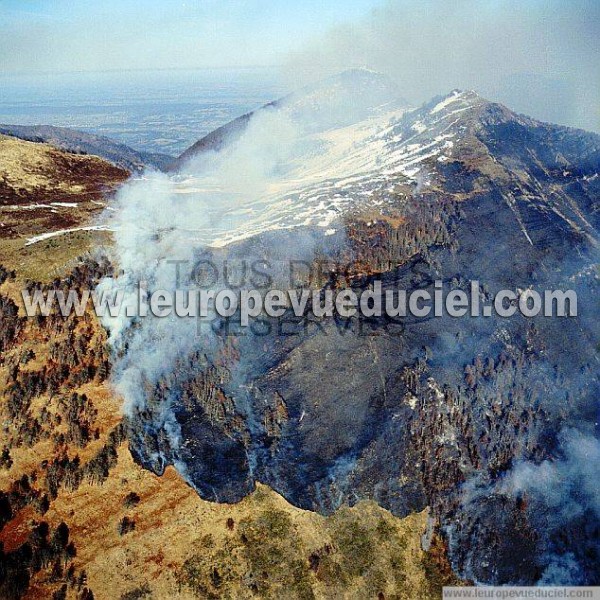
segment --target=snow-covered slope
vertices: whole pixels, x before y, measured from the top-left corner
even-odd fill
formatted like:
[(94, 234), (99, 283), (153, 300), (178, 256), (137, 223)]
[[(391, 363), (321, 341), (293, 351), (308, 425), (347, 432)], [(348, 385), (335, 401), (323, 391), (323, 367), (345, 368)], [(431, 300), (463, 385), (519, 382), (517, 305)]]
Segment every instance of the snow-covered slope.
[[(350, 125), (323, 127), (316, 127), (316, 94), (312, 90), (305, 104), (296, 96), (293, 103), (271, 108), (269, 118), (262, 124), (259, 114), (242, 137), (210, 158), (218, 165), (207, 164), (204, 156), (199, 163), (191, 162), (175, 179), (174, 194), (196, 200), (198, 208), (202, 207), (212, 227), (198, 233), (197, 242), (219, 246), (270, 230), (307, 226), (323, 227), (331, 234), (336, 228), (335, 222), (347, 213), (384, 205), (398, 199), (392, 194), (400, 185), (427, 186), (430, 175), (429, 161), (447, 161), (460, 134), (460, 114), (485, 102), (474, 93), (456, 91), (420, 109), (394, 108), (394, 101), (379, 106), (366, 117)], [(277, 126), (286, 129), (281, 140), (276, 140), (266, 160), (270, 162), (257, 190), (243, 184), (246, 166), (243, 159), (253, 152), (260, 155), (266, 148), (256, 140), (277, 133)], [(233, 177), (239, 179), (241, 185), (235, 189), (219, 173), (224, 169)], [(237, 168), (231, 173), (227, 164), (233, 160)], [(343, 110), (344, 99), (337, 111)]]
[(258, 115), (272, 109), (280, 110), (296, 122), (302, 122), (304, 130), (316, 131), (353, 124), (371, 116), (379, 115), (394, 108), (405, 108), (409, 105), (401, 96), (401, 92), (393, 81), (381, 74), (367, 69), (351, 69), (315, 83), (274, 101), (255, 111), (241, 116), (213, 131), (199, 140), (179, 156), (170, 167), (170, 171), (177, 171), (188, 166), (190, 161), (203, 153), (220, 150), (239, 139), (245, 132), (251, 121)]
[[(344, 74), (272, 104), (198, 142), (177, 172), (166, 176), (147, 174), (132, 185), (135, 198), (143, 198), (144, 205), (132, 204), (129, 187), (121, 202), (125, 214), (115, 215), (116, 227), (140, 228), (140, 235), (178, 235), (191, 245), (219, 247), (267, 232), (301, 227), (322, 228), (325, 235), (336, 233), (348, 216), (400, 208), (409, 196), (430, 190), (450, 194), (457, 189), (462, 196), (475, 190), (494, 189), (510, 206), (531, 244), (531, 237), (519, 209), (520, 202), (531, 202), (553, 212), (570, 227), (582, 219), (552, 191), (548, 176), (560, 175), (558, 185), (569, 184), (563, 173), (571, 177), (595, 174), (597, 136), (534, 121), (478, 96), (475, 92), (455, 90), (416, 109), (405, 108), (389, 94), (398, 92), (373, 73), (360, 71)], [(358, 111), (362, 116), (357, 121), (345, 122)], [(370, 81), (375, 92), (372, 96), (366, 91)], [(591, 181), (577, 180), (583, 187), (589, 187)], [(580, 165), (577, 169), (565, 167), (575, 161)], [(351, 93), (353, 81), (358, 86), (355, 96)]]

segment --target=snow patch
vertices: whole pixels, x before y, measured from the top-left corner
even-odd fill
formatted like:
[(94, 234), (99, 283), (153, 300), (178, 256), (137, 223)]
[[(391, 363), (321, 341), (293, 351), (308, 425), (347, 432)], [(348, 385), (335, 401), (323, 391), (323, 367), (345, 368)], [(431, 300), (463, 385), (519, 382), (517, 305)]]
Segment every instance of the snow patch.
[(447, 97), (442, 101), (437, 104), (430, 112), (431, 114), (435, 114), (441, 111), (451, 104), (457, 101), (464, 94), (456, 89)]
[(98, 226), (93, 226), (74, 228), (55, 231), (42, 234), (29, 238), (24, 246), (29, 246), (48, 239), (66, 234), (68, 233), (82, 231), (115, 231), (107, 226), (100, 225), (96, 225)]

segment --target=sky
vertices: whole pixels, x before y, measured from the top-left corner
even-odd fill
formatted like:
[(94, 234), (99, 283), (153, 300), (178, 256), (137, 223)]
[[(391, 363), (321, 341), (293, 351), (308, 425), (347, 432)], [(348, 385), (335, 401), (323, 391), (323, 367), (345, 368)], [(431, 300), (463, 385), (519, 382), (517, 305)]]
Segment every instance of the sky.
[(324, 35), (318, 35), (289, 57), (287, 67), (291, 81), (311, 80), (318, 70), (322, 76), (350, 67), (367, 66), (394, 77), (409, 101), (420, 103), (453, 89), (473, 89), (487, 98), (505, 103), (509, 108), (543, 120), (600, 131), (600, 0), (418, 0), (396, 0), (380, 4), (364, 18), (337, 25)]
[(417, 104), (455, 88), (473, 89), (518, 111), (546, 120), (600, 131), (600, 0), (142, 0), (67, 1), (63, 0), (0, 0), (0, 74), (75, 71), (272, 66), (279, 68), (289, 89), (351, 67), (364, 66), (386, 73), (399, 83), (406, 98)]
[(376, 0), (187, 0), (99, 0), (95, 1), (35, 0), (0, 0), (0, 72), (33, 71), (212, 67), (274, 65), (284, 60), (285, 55), (313, 35), (317, 35), (343, 21), (363, 17), (377, 4)]

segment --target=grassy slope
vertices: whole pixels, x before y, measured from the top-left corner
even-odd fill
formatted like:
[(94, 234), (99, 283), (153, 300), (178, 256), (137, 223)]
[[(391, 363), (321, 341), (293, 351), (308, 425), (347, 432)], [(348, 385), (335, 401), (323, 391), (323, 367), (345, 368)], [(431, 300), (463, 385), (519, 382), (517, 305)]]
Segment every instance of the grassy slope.
[[(85, 570), (87, 587), (92, 588), (95, 598), (146, 597), (162, 598), (219, 597), (281, 597), (300, 598), (377, 597), (380, 592), (387, 598), (435, 598), (445, 577), (443, 564), (420, 549), (420, 538), (426, 527), (425, 513), (399, 520), (370, 501), (342, 509), (328, 519), (293, 507), (270, 489), (260, 486), (255, 493), (236, 505), (222, 505), (201, 500), (171, 467), (159, 478), (133, 462), (126, 440), (118, 446), (118, 457), (103, 483), (85, 480), (73, 491), (63, 484), (44, 515), (29, 505), (19, 511), (0, 533), (6, 551), (14, 550), (26, 540), (34, 522), (47, 521), (53, 529), (65, 521), (78, 553), (72, 562), (79, 577)], [(109, 434), (121, 422), (120, 401), (99, 377), (78, 386), (65, 382), (54, 396), (44, 392), (34, 398), (26, 414), (42, 423), (42, 432), (31, 448), (21, 441), (22, 424), (18, 419), (0, 432), (0, 447), (9, 447), (13, 466), (0, 470), (0, 489), (6, 490), (24, 474), (35, 474), (34, 488), (43, 493), (47, 488), (44, 461), (52, 461), (66, 452), (71, 459), (78, 455), (83, 466), (91, 461), (106, 444)], [(14, 347), (5, 353), (0, 382), (7, 381), (7, 367), (19, 361), (27, 350), (33, 350), (36, 356), (19, 369), (24, 373), (52, 367), (51, 345), (61, 339), (28, 322)], [(90, 426), (99, 433), (83, 447), (58, 441), (55, 435), (68, 432), (64, 406), (72, 392), (86, 395), (96, 411)], [(34, 576), (27, 598), (46, 598), (61, 587), (64, 580), (52, 581), (49, 567)], [(87, 332), (88, 347), (95, 347), (105, 336), (92, 315), (75, 329)], [(133, 531), (120, 535), (119, 525), (125, 516), (135, 523)], [(53, 415), (64, 414), (61, 424), (40, 418), (43, 408)], [(128, 507), (124, 500), (132, 491), (141, 498), (136, 506)], [(10, 293), (18, 287), (10, 281), (0, 287), (0, 293)], [(81, 589), (69, 583), (67, 597), (76, 598)]]

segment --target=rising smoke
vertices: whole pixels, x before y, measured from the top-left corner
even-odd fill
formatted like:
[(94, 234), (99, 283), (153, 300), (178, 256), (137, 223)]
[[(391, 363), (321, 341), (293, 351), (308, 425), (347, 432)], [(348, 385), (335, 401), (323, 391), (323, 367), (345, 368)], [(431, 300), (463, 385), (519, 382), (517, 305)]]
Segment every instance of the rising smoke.
[[(115, 262), (122, 274), (101, 284), (105, 290), (123, 289), (131, 302), (137, 302), (138, 282), (146, 282), (149, 290), (171, 290), (192, 287), (189, 268), (182, 268), (183, 278), (177, 285), (173, 261), (185, 261), (191, 266), (198, 257), (258, 234), (289, 227), (284, 208), (293, 208), (294, 191), (301, 182), (305, 159), (319, 157), (324, 145), (314, 134), (357, 117), (355, 95), (335, 94), (336, 101), (328, 100), (326, 110), (315, 110), (315, 90), (252, 116), (244, 133), (219, 150), (210, 150), (189, 161), (179, 173), (168, 175), (150, 172), (122, 187), (113, 223), (115, 230)], [(484, 88), (497, 82), (496, 74), (484, 75), (497, 64), (488, 53), (477, 54), (482, 35), (499, 44), (491, 24), (476, 28), (473, 15), (463, 11), (458, 22), (439, 3), (424, 5), (435, 9), (437, 16), (424, 30), (392, 8), (373, 16), (371, 23), (352, 31), (339, 30), (331, 39), (324, 60), (315, 61), (325, 74), (348, 65), (347, 61), (373, 64), (395, 75), (406, 95), (421, 99), (457, 86)], [(582, 582), (581, 558), (560, 547), (560, 532), (565, 526), (577, 531), (582, 519), (589, 517), (592, 528), (598, 519), (598, 498), (593, 469), (598, 457), (598, 443), (593, 437), (569, 430), (562, 433), (559, 456), (540, 464), (522, 462), (500, 482), (471, 493), (464, 503), (464, 511), (475, 513), (478, 502), (491, 494), (516, 499), (525, 496), (534, 529), (547, 531), (540, 581), (556, 583)], [(177, 377), (185, 378), (190, 374), (178, 366), (198, 350), (210, 357), (216, 339), (209, 329), (202, 336), (189, 319), (148, 317), (135, 321), (126, 317), (106, 320), (114, 350), (114, 385), (124, 400), (124, 413), (151, 412), (152, 433), (167, 436), (172, 455), (166, 459), (158, 447), (155, 453), (156, 469), (170, 460), (185, 477), (186, 465), (176, 456), (182, 434), (172, 407), (178, 399)], [(510, 77), (510, 70), (529, 68), (524, 56), (529, 53), (532, 61), (543, 61), (533, 41), (524, 41), (527, 19), (510, 29), (521, 45), (521, 59), (495, 71)], [(280, 259), (311, 259), (315, 246), (314, 237), (307, 236), (299, 248), (270, 248)], [(353, 465), (353, 455), (337, 462), (334, 470), (342, 482)], [(162, 378), (173, 373), (169, 386), (160, 388), (160, 402), (149, 404)], [(370, 108), (395, 99), (378, 93)], [(478, 34), (461, 41), (460, 34), (472, 26)], [(382, 40), (393, 39), (393, 46), (372, 46)], [(444, 23), (448, 30), (439, 34), (439, 23)], [(425, 52), (418, 60), (415, 51)], [(247, 407), (238, 406), (241, 415)], [(425, 183), (419, 179), (418, 191)]]
[(367, 66), (390, 76), (399, 84), (405, 96), (415, 105), (455, 88), (475, 90), (485, 97), (505, 103), (512, 109), (543, 120), (600, 131), (600, 4), (593, 0), (577, 0), (567, 3), (556, 0), (520, 2), (516, 0), (485, 2), (473, 0), (395, 0), (374, 11), (363, 21), (337, 26), (326, 36), (317, 38), (290, 57), (286, 69), (289, 79), (311, 81), (347, 68)]
[[(529, 503), (528, 509), (531, 521), (537, 524), (536, 529), (544, 539), (543, 546), (546, 550), (542, 558), (545, 567), (539, 582), (543, 585), (578, 584), (587, 579), (581, 565), (586, 553), (600, 555), (600, 543), (597, 533), (600, 516), (600, 490), (597, 470), (600, 463), (600, 441), (591, 435), (567, 428), (559, 435), (561, 454), (555, 460), (534, 464), (526, 462), (519, 463), (502, 482), (500, 489), (502, 493), (525, 496)], [(577, 544), (564, 543), (564, 535), (576, 536), (587, 530), (588, 536), (582, 535)], [(575, 546), (578, 556), (573, 551)]]
[[(306, 218), (294, 221), (294, 194), (303, 177), (302, 168), (307, 156), (313, 159), (326, 149), (314, 134), (368, 113), (372, 108), (394, 99), (385, 88), (364, 88), (360, 102), (352, 91), (355, 82), (343, 79), (326, 82), (324, 90), (318, 86), (258, 111), (250, 118), (244, 131), (217, 149), (210, 149), (191, 159), (175, 174), (147, 172), (124, 185), (118, 193), (116, 211), (110, 215), (115, 232), (114, 261), (121, 273), (118, 277), (104, 279), (99, 290), (107, 293), (124, 292), (124, 305), (137, 303), (141, 282), (149, 292), (160, 290), (171, 292), (193, 288), (193, 267), (199, 257), (208, 257), (217, 262), (219, 249), (230, 244), (238, 244), (253, 236), (306, 224)], [(171, 408), (180, 390), (175, 386), (160, 392), (161, 402), (149, 408), (148, 401), (162, 378), (178, 371), (178, 364), (196, 351), (210, 356), (215, 342), (213, 331), (205, 328), (200, 336), (194, 320), (173, 316), (159, 318), (150, 313), (146, 317), (134, 319), (123, 314), (118, 317), (105, 317), (115, 358), (113, 381), (117, 392), (124, 398), (124, 412), (130, 416), (151, 409), (155, 431), (168, 435), (170, 448), (177, 451), (181, 431)], [(267, 247), (270, 242), (262, 241), (261, 251), (278, 260), (312, 260), (315, 246), (325, 231), (322, 224), (309, 234), (295, 235), (293, 247), (287, 245)], [(246, 260), (254, 258), (246, 251), (243, 255)], [(185, 475), (185, 466), (179, 462), (178, 467)], [(165, 461), (157, 455), (158, 463)]]

